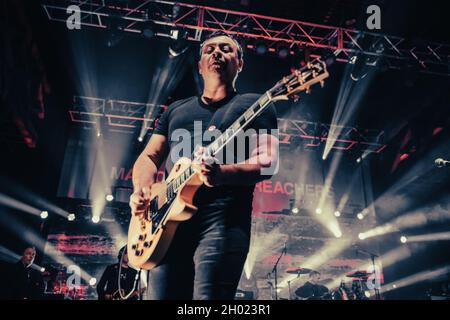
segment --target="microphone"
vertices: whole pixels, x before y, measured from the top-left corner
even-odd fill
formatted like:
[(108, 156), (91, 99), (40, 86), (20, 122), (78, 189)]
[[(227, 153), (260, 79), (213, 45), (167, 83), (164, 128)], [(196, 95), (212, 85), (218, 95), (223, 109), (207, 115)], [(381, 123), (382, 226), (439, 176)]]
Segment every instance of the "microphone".
[(445, 160), (441, 158), (439, 158), (434, 161), (435, 165), (439, 168), (441, 168), (445, 167), (450, 166), (450, 161)]

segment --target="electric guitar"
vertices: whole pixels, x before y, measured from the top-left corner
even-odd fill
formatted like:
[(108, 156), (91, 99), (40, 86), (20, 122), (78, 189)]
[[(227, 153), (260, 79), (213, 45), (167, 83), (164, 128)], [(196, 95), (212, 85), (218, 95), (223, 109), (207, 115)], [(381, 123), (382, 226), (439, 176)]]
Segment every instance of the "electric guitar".
[[(193, 203), (194, 195), (203, 183), (199, 174), (194, 170), (192, 158), (183, 157), (178, 160), (164, 182), (154, 183), (151, 187), (151, 198), (144, 214), (132, 216), (129, 224), (127, 248), (129, 263), (135, 267), (148, 270), (157, 266), (164, 256), (175, 234), (178, 224), (191, 218), (197, 210)], [(298, 100), (298, 94), (303, 91), (310, 93), (311, 86), (317, 83), (324, 85), (324, 81), (329, 75), (326, 64), (317, 58), (299, 70), (295, 70), (292, 74), (282, 79), (273, 87), (264, 94), (252, 105), (221, 135), (205, 148), (203, 155), (214, 156), (241, 131), (247, 127), (253, 119), (262, 113), (271, 102), (282, 100), (288, 100), (290, 96)]]
[[(119, 290), (118, 288), (118, 290), (114, 292), (111, 296), (111, 300), (125, 300), (121, 297), (125, 297), (126, 294), (124, 289)], [(134, 290), (126, 300), (130, 300), (131, 299), (144, 293), (147, 288), (139, 288), (141, 289)]]

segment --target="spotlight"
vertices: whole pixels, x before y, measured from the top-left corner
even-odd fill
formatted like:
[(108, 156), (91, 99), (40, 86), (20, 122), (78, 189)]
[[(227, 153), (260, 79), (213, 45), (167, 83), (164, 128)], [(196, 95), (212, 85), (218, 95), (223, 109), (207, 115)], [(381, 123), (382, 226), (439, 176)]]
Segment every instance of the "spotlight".
[(108, 196), (107, 194), (105, 198), (106, 200), (106, 201), (110, 202), (114, 200), (114, 196), (112, 194), (108, 194)]
[(339, 211), (335, 211), (334, 214), (336, 217), (340, 217), (341, 216), (341, 212)]
[(292, 209), (292, 213), (294, 214), (298, 214), (299, 213), (299, 209), (295, 207), (295, 208)]
[(394, 284), (392, 287), (394, 288), (392, 289), (396, 289), (397, 287), (398, 286)]
[(137, 139), (139, 142), (143, 142), (143, 137), (139, 136), (141, 137), (137, 137), (139, 138)]
[(281, 45), (277, 47), (277, 51), (279, 58), (284, 59), (288, 56), (290, 51), (288, 47), (284, 45)]
[(151, 26), (147, 26), (149, 27), (144, 28), (142, 32), (143, 37), (147, 39), (151, 39), (155, 36), (155, 32)]
[(403, 244), (407, 243), (408, 240), (406, 236), (401, 236), (400, 240), (402, 244), (403, 242)]
[(40, 213), (40, 217), (43, 219), (46, 219), (48, 216), (48, 211), (43, 211)]
[(371, 297), (371, 293), (369, 291), (365, 291), (364, 293), (366, 297), (366, 298), (370, 298)]
[(171, 44), (169, 46), (169, 57), (171, 58), (175, 58), (181, 55), (187, 51), (189, 47), (189, 45), (187, 41), (188, 37), (188, 31), (186, 30), (177, 30), (175, 29), (170, 31), (170, 36), (173, 40)]
[(322, 214), (322, 209), (321, 208), (317, 208), (315, 211), (315, 213), (319, 215)]
[(123, 27), (119, 25), (119, 21), (117, 20), (113, 20), (108, 23), (108, 26), (109, 32), (106, 39), (106, 46), (110, 48), (115, 46), (124, 38)]
[(356, 161), (358, 163), (360, 163), (362, 160), (360, 156)]
[(98, 223), (100, 222), (100, 217), (98, 216), (93, 216), (91, 220), (92, 220), (92, 222), (97, 224)]
[(92, 278), (90, 278), (89, 283), (92, 287), (93, 286), (97, 283), (97, 279), (94, 277)]
[(75, 219), (76, 218), (74, 213), (70, 213), (67, 218), (69, 222), (70, 221), (74, 221)]
[(265, 43), (259, 43), (257, 44), (256, 44), (255, 48), (257, 54), (260, 55), (264, 55), (267, 51), (267, 47)]
[(364, 215), (362, 213), (358, 213), (357, 216), (357, 217), (359, 220), (363, 220), (364, 219)]
[(340, 231), (336, 231), (334, 234), (336, 238), (341, 238), (342, 236), (342, 232), (339, 230)]
[(358, 236), (358, 237), (360, 240), (364, 240), (366, 238), (364, 234), (363, 233), (359, 233)]

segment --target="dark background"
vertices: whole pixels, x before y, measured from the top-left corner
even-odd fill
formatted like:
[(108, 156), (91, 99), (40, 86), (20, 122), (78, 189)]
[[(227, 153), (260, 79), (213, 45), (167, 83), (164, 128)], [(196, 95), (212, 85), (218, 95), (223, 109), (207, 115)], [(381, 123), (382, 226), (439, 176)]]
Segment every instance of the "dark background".
[[(2, 59), (1, 154), (1, 192), (27, 202), (27, 190), (64, 207), (68, 200), (56, 197), (66, 146), (73, 128), (67, 112), (72, 102), (73, 95), (85, 94), (87, 87), (97, 97), (143, 102), (147, 100), (156, 68), (167, 58), (168, 40), (158, 39), (147, 40), (142, 37), (127, 35), (114, 47), (107, 47), (106, 43), (111, 35), (106, 30), (86, 29), (70, 33), (63, 24), (49, 21), (38, 2), (2, 1), (1, 37), (4, 50)], [(397, 193), (411, 200), (408, 207), (377, 211), (378, 224), (386, 222), (415, 208), (441, 206), (448, 209), (449, 170), (433, 168), (433, 161), (436, 157), (449, 158), (450, 77), (419, 74), (416, 70), (407, 69), (399, 71), (384, 70), (377, 73), (359, 107), (352, 124), (359, 127), (384, 130), (387, 147), (382, 154), (368, 157), (366, 161), (371, 170), (375, 200), (398, 181), (409, 180)], [(206, 5), (338, 26), (347, 26), (359, 29), (364, 29), (365, 8), (370, 4), (379, 3), (383, 14), (383, 33), (446, 43), (450, 43), (444, 1), (367, 1), (347, 0), (305, 1), (249, 1), (195, 1)], [(279, 115), (325, 123), (331, 121), (340, 84), (344, 79), (345, 64), (336, 64), (331, 71), (332, 76), (324, 89), (288, 108), (279, 109)], [(259, 56), (252, 52), (245, 52), (246, 65), (237, 83), (238, 91), (263, 93), (271, 84), (289, 72), (290, 61), (273, 56)], [(423, 244), (411, 244), (412, 257), (385, 269), (385, 278), (392, 281), (425, 270), (450, 263), (447, 240)], [(2, 206), (0, 232), (3, 246), (18, 253), (24, 244), (24, 238), (11, 227), (10, 216), (29, 228), (45, 235), (47, 226), (39, 218)], [(163, 104), (195, 94), (197, 89), (194, 79), (197, 48), (192, 48), (185, 57), (185, 72), (178, 75), (179, 84), (157, 102)], [(425, 298), (425, 289), (433, 285), (426, 282), (390, 292), (386, 298)], [(419, 234), (450, 230), (447, 222), (428, 225), (408, 232)], [(382, 238), (380, 250), (385, 252), (398, 245), (398, 234)], [(33, 138), (32, 148), (25, 142), (23, 126)], [(40, 85), (44, 93), (43, 108), (36, 96)], [(143, 146), (134, 139), (131, 148), (138, 150)], [(398, 163), (399, 154), (410, 154), (407, 159)], [(353, 162), (359, 153), (345, 155)], [(12, 90), (6, 90), (6, 83), (13, 83)], [(42, 259), (42, 252), (38, 253), (37, 263)], [(437, 127), (442, 129), (439, 134), (434, 134)], [(11, 55), (6, 48), (11, 48)]]

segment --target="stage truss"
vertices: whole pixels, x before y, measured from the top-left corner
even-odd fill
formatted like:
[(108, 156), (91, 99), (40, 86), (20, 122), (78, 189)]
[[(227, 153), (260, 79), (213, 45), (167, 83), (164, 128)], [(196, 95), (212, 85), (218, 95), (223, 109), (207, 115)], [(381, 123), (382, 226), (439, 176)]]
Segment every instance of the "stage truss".
[[(69, 110), (70, 118), (72, 122), (79, 124), (88, 129), (101, 127), (102, 132), (106, 129), (125, 133), (134, 134), (144, 126), (150, 135), (160, 116), (167, 106), (127, 101), (106, 99), (96, 97), (74, 96), (73, 104)], [(332, 150), (349, 151), (355, 150), (366, 155), (373, 153), (380, 154), (387, 146), (381, 142), (384, 140), (384, 131), (332, 125), (299, 120), (279, 118), (278, 122), (280, 142), (282, 146), (302, 146), (306, 149), (321, 149), (329, 137), (335, 140)]]
[(167, 1), (153, 0), (108, 1), (102, 0), (45, 0), (42, 5), (49, 19), (66, 23), (69, 16), (66, 9), (71, 5), (76, 5), (80, 8), (81, 20), (81, 27), (89, 27), (105, 29), (117, 28), (122, 31), (145, 35), (152, 35), (177, 39), (181, 30), (186, 31), (186, 39), (197, 42), (201, 40), (204, 32), (223, 31), (238, 36), (246, 43), (249, 49), (263, 42), (269, 52), (274, 52), (282, 44), (289, 46), (291, 53), (308, 48), (315, 49), (311, 57), (324, 55), (332, 51), (338, 53), (337, 60), (343, 62), (354, 63), (356, 56), (365, 57), (366, 64), (372, 66), (382, 66), (394, 69), (413, 68), (419, 72), (450, 76), (450, 45), (413, 40), (395, 36), (299, 21), (229, 10), (204, 6)]

